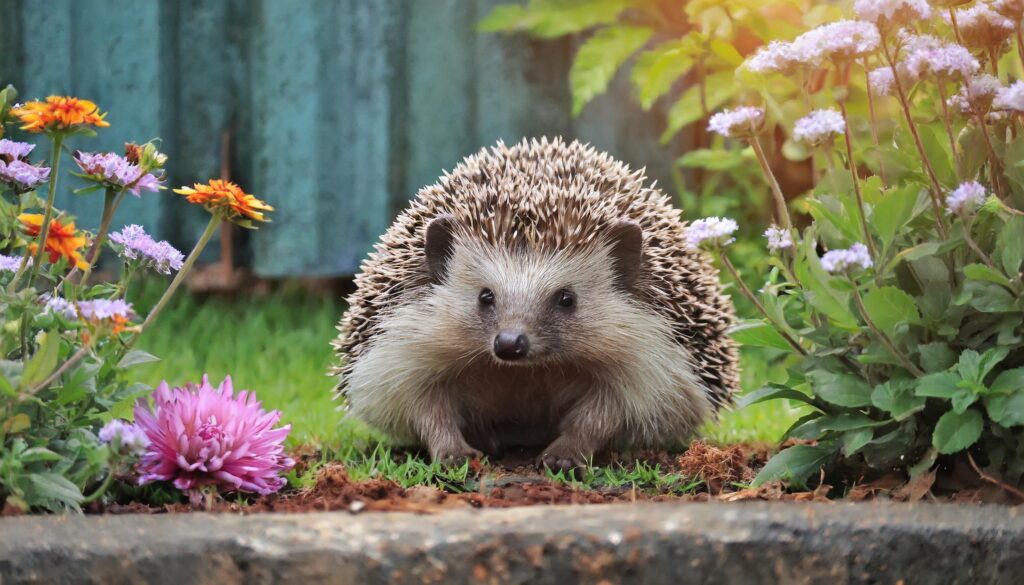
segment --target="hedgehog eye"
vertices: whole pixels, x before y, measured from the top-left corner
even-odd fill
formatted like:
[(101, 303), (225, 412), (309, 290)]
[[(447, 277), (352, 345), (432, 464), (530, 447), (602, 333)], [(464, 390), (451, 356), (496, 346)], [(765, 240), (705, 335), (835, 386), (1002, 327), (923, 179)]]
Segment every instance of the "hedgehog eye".
[(492, 306), (495, 301), (495, 297), (493, 291), (487, 288), (481, 290), (478, 296), (479, 303), (483, 306)]
[(567, 289), (561, 289), (556, 293), (555, 300), (556, 305), (563, 308), (572, 308), (575, 304), (575, 294)]

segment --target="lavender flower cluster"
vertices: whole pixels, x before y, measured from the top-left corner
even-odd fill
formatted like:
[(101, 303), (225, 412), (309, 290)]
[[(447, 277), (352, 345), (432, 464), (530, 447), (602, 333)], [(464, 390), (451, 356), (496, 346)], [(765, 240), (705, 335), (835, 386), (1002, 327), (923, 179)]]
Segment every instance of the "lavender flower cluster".
[(976, 181), (968, 181), (961, 184), (946, 197), (946, 206), (949, 213), (954, 214), (969, 213), (983, 204), (987, 196), (985, 188), (981, 184)]
[(88, 321), (97, 321), (112, 320), (116, 318), (127, 319), (133, 315), (133, 309), (131, 304), (119, 299), (94, 299), (96, 300), (80, 301), (76, 304), (78, 311), (82, 318)]
[(793, 138), (812, 144), (820, 144), (833, 137), (842, 134), (845, 130), (845, 122), (841, 114), (833, 109), (818, 109), (796, 121), (793, 132)]
[(143, 264), (151, 267), (161, 274), (169, 274), (173, 271), (177, 271), (182, 267), (184, 258), (183, 254), (166, 241), (156, 241), (143, 230), (142, 226), (134, 224), (125, 227), (119, 232), (112, 233), (109, 237), (111, 241), (121, 246), (120, 255), (129, 260), (141, 260)]
[(827, 272), (834, 273), (846, 272), (853, 268), (867, 269), (871, 267), (873, 263), (867, 248), (864, 244), (858, 242), (853, 244), (849, 249), (839, 249), (826, 252), (821, 258), (821, 265)]
[(776, 226), (771, 226), (763, 234), (768, 241), (767, 246), (770, 251), (778, 251), (792, 247), (793, 243), (792, 235), (790, 231)]
[(734, 241), (732, 235), (738, 228), (737, 222), (729, 218), (709, 217), (696, 220), (688, 226), (686, 234), (686, 241), (688, 245), (694, 248), (705, 246), (718, 247), (728, 245)]
[(21, 262), (21, 258), (17, 256), (0, 254), (0, 272), (14, 272), (18, 270)]
[(24, 159), (34, 148), (34, 145), (26, 143), (13, 141), (8, 139), (0, 139), (0, 180), (13, 186), (17, 191), (24, 192), (31, 191), (48, 180), (50, 175), (50, 168), (31, 164)]
[(708, 130), (726, 137), (739, 137), (748, 136), (757, 131), (764, 121), (765, 110), (755, 107), (745, 106), (729, 110), (725, 110), (711, 116), (708, 125)]
[(140, 196), (142, 190), (157, 192), (160, 188), (160, 179), (151, 173), (146, 172), (139, 166), (130, 162), (125, 158), (113, 153), (87, 153), (79, 151), (75, 156), (75, 161), (87, 178), (113, 188), (126, 188), (136, 196)]

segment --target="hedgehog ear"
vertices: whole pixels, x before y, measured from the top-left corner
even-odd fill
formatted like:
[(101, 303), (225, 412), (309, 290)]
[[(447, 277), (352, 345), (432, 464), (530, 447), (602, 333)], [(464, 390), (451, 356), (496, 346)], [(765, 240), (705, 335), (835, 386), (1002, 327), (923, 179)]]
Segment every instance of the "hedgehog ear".
[(451, 214), (443, 214), (430, 221), (426, 228), (424, 246), (427, 270), (432, 283), (439, 284), (443, 281), (446, 273), (446, 265), (452, 253), (454, 242), (454, 233), (459, 225), (457, 220)]
[(609, 226), (606, 235), (606, 240), (610, 248), (610, 255), (619, 278), (619, 283), (626, 289), (631, 288), (636, 281), (641, 268), (643, 241), (642, 230), (638, 223), (628, 220), (623, 220)]

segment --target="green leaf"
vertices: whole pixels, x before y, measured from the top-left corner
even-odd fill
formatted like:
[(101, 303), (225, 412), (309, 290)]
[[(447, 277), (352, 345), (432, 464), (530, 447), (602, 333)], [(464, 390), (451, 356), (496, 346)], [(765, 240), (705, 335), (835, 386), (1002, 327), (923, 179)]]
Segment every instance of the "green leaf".
[(960, 389), (959, 384), (960, 380), (959, 376), (950, 372), (938, 372), (940, 373), (929, 374), (918, 379), (915, 394), (920, 397), (932, 397), (948, 399), (952, 399), (953, 395)]
[(825, 433), (832, 432), (843, 432), (867, 428), (871, 428), (886, 424), (886, 421), (877, 421), (861, 413), (842, 413), (844, 414), (822, 416), (809, 421), (790, 431), (788, 436), (793, 438), (817, 440), (822, 438)]
[(866, 445), (872, 440), (874, 433), (874, 428), (863, 428), (856, 430), (848, 431), (842, 435), (842, 452), (844, 456), (848, 457), (853, 455)]
[(737, 408), (745, 408), (754, 404), (770, 400), (781, 399), (787, 399), (794, 400), (810, 404), (813, 402), (813, 398), (789, 387), (778, 385), (770, 384), (759, 389), (745, 394), (740, 397), (737, 402)]
[(629, 6), (630, 0), (577, 0), (570, 2), (558, 0), (531, 0), (525, 8), (515, 4), (504, 4), (498, 6), (478, 24), (479, 31), (488, 32), (502, 32), (525, 31), (542, 38), (554, 38), (584, 31), (595, 26), (615, 22), (621, 12)]
[(939, 342), (934, 342), (918, 346), (919, 360), (922, 367), (926, 372), (938, 372), (947, 370), (955, 364), (957, 360), (957, 356), (947, 343)]
[(915, 396), (913, 390), (913, 382), (900, 380), (891, 380), (875, 387), (871, 395), (872, 405), (892, 415), (895, 420), (901, 421), (924, 409), (926, 401), (924, 397)]
[(804, 285), (805, 289), (804, 293), (807, 300), (814, 308), (829, 317), (836, 326), (849, 330), (854, 330), (859, 328), (856, 320), (848, 308), (849, 294), (832, 286), (831, 277), (821, 266), (816, 249), (816, 237), (806, 237), (801, 245), (801, 253), (796, 266), (797, 277)]
[(963, 450), (971, 446), (980, 438), (984, 424), (982, 416), (978, 411), (972, 409), (962, 413), (950, 411), (940, 417), (933, 432), (933, 446), (942, 454), (952, 454)]
[(1016, 302), (1017, 298), (1010, 292), (1003, 287), (987, 282), (970, 280), (962, 284), (962, 292), (965, 296), (965, 302), (982, 313), (1008, 313), (1017, 311)]
[(708, 42), (712, 53), (722, 59), (728, 65), (733, 68), (739, 67), (744, 61), (743, 57), (732, 43), (720, 38), (713, 38)]
[(700, 81), (689, 87), (669, 110), (667, 127), (661, 138), (662, 143), (668, 142), (678, 131), (692, 123), (712, 113), (737, 93), (740, 89), (735, 82), (733, 70), (712, 73), (703, 80), (705, 99), (707, 110), (702, 107)]
[(896, 335), (897, 326), (904, 323), (911, 324), (920, 324), (921, 320), (913, 297), (898, 288), (890, 286), (869, 290), (863, 297), (863, 301), (869, 315), (877, 326), (892, 337)]
[(118, 364), (118, 367), (123, 369), (131, 367), (131, 366), (160, 361), (160, 358), (141, 350), (135, 349), (128, 351)]
[(999, 259), (1005, 272), (1010, 275), (1017, 275), (1021, 269), (1021, 264), (1024, 259), (1024, 216), (1013, 216), (1004, 226), (997, 239), (996, 248), (999, 253)]
[(742, 345), (749, 346), (768, 347), (788, 351), (793, 349), (783, 336), (778, 332), (774, 326), (758, 321), (746, 321), (733, 328), (731, 332), (731, 336), (734, 340)]
[(1004, 394), (989, 396), (985, 398), (985, 406), (990, 419), (1000, 425), (1007, 428), (1017, 426), (1024, 425), (1024, 391), (1018, 391), (1011, 394)]
[(627, 59), (644, 46), (654, 33), (651, 28), (623, 25), (617, 25), (601, 29), (584, 42), (577, 52), (570, 73), (570, 84), (573, 95), (573, 116), (578, 115), (584, 106), (599, 94), (603, 93), (619, 68)]
[(979, 396), (971, 389), (962, 387), (953, 395), (951, 401), (953, 412), (960, 414), (966, 411), (969, 406), (976, 402)]
[(26, 494), (26, 500), (31, 504), (45, 506), (51, 509), (55, 509), (51, 502), (77, 510), (84, 497), (76, 485), (58, 473), (45, 472), (29, 474), (29, 487)]
[(39, 334), (41, 339), (39, 348), (26, 365), (20, 384), (21, 390), (26, 390), (45, 379), (56, 369), (59, 356), (60, 342), (60, 335), (55, 332), (44, 332)]
[(990, 391), (996, 394), (1008, 394), (1016, 392), (1020, 392), (1024, 393), (1024, 368), (1016, 368), (1009, 370), (1003, 371), (996, 377), (991, 386)]
[(48, 462), (59, 461), (63, 459), (62, 456), (44, 447), (35, 447), (26, 450), (19, 455), (18, 458), (22, 463), (41, 462)]
[(883, 250), (887, 250), (892, 243), (900, 229), (912, 218), (920, 189), (915, 185), (908, 185), (902, 188), (890, 191), (874, 208), (871, 221), (883, 244)]
[(981, 354), (973, 350), (965, 350), (961, 353), (957, 368), (961, 378), (972, 381), (981, 386), (990, 371), (1008, 355), (1008, 349), (1004, 347), (994, 347)]
[(669, 41), (639, 55), (631, 73), (632, 82), (638, 94), (639, 101), (643, 110), (649, 110), (657, 99), (669, 91), (674, 84), (692, 68), (699, 48), (691, 36), (682, 39)]
[(779, 479), (788, 480), (793, 487), (803, 487), (810, 476), (819, 472), (820, 468), (837, 454), (837, 449), (831, 445), (818, 445), (795, 445), (780, 452), (771, 458), (758, 474), (752, 483), (755, 487), (772, 480)]
[(867, 406), (871, 404), (872, 389), (863, 379), (849, 374), (827, 372), (820, 370), (808, 373), (808, 378), (811, 382), (814, 394), (832, 404), (845, 407), (856, 408)]
[(1006, 276), (993, 268), (982, 264), (975, 263), (964, 266), (963, 271), (965, 275), (968, 279), (986, 281), (1005, 286), (1010, 286), (1010, 281)]

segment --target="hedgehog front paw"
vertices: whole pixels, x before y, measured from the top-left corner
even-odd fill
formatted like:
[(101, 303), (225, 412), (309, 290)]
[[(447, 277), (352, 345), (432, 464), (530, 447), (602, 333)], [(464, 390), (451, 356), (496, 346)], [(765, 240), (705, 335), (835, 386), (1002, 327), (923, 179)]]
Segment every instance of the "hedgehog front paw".
[(581, 451), (577, 449), (567, 448), (560, 448), (553, 444), (541, 454), (537, 461), (538, 465), (542, 470), (545, 468), (549, 469), (554, 473), (564, 473), (566, 477), (579, 479), (582, 478), (586, 463)]
[(457, 466), (462, 465), (465, 461), (479, 459), (483, 457), (483, 452), (466, 445), (438, 449), (431, 452), (431, 460), (446, 466)]

